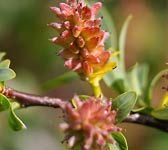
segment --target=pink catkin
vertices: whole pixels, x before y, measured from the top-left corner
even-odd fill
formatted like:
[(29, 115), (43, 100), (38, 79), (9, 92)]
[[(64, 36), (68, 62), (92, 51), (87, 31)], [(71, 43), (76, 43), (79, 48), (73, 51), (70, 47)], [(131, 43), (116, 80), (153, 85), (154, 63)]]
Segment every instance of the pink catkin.
[(60, 3), (58, 7), (50, 7), (50, 9), (55, 15), (58, 19), (58, 21), (47, 25), (55, 29), (56, 29), (59, 35), (51, 39), (54, 44), (62, 46), (64, 48), (58, 53), (65, 61), (65, 65), (67, 68), (76, 72), (81, 76), (86, 78), (94, 73), (98, 71), (107, 63), (110, 58), (110, 52), (106, 52), (104, 46), (105, 39), (109, 36), (109, 33), (105, 31), (100, 28), (102, 18), (95, 18), (99, 11), (102, 6), (101, 2), (98, 2), (89, 7), (85, 5), (83, 0), (79, 0), (77, 3), (77, 0), (67, 0), (67, 3)]

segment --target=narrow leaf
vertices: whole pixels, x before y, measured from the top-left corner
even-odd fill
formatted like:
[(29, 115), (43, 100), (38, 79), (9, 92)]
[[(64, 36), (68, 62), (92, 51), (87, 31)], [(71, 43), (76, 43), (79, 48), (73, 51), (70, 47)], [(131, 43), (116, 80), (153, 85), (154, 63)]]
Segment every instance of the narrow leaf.
[(23, 129), (26, 129), (26, 127), (22, 121), (18, 118), (12, 109), (10, 110), (9, 123), (10, 127), (15, 131), (19, 131)]
[(78, 79), (78, 75), (76, 73), (72, 72), (68, 72), (64, 74), (55, 78), (55, 79), (50, 80), (42, 85), (42, 88), (46, 90), (47, 90), (58, 87), (59, 86), (60, 86), (69, 82), (73, 82), (74, 80)]
[(132, 18), (132, 15), (128, 16), (122, 27), (119, 38), (119, 48), (120, 54), (119, 58), (120, 56), (119, 62), (120, 66), (123, 71), (124, 73), (125, 71), (125, 63), (123, 62), (125, 62), (124, 58), (125, 56), (124, 52), (125, 48), (126, 36), (129, 23)]
[(147, 82), (148, 74), (148, 68), (147, 66), (142, 64), (143, 65), (136, 64), (130, 69), (129, 69), (126, 75), (125, 83), (124, 81), (127, 90), (131, 90), (136, 91), (136, 92), (138, 96), (142, 96), (144, 93), (145, 88), (147, 87), (148, 81)]
[(122, 121), (126, 116), (127, 118), (127, 116), (133, 108), (136, 102), (137, 98), (136, 93), (132, 91), (128, 91), (130, 92), (127, 92), (116, 97), (112, 102), (112, 109), (116, 109), (117, 111), (116, 122), (118, 123)]
[(15, 131), (19, 131), (23, 129), (26, 129), (26, 127), (24, 123), (23, 123), (15, 113), (14, 110), (20, 108), (20, 104), (16, 102), (10, 102), (10, 112), (9, 121), (8, 119), (10, 127)]
[(136, 112), (144, 114), (151, 114), (151, 111), (153, 111), (153, 108), (151, 107), (147, 107), (143, 106), (145, 107), (136, 108), (132, 110), (132, 112)]
[(128, 90), (132, 90), (136, 91), (136, 92), (138, 96), (141, 95), (141, 91), (142, 93), (141, 89), (138, 77), (138, 64), (136, 64), (130, 69), (129, 69), (126, 75), (126, 81), (125, 79), (127, 86), (126, 85), (127, 89)]
[(146, 64), (139, 64), (138, 67), (137, 74), (140, 86), (140, 87), (142, 91), (146, 88), (149, 81), (148, 78), (149, 70), (149, 66)]
[(115, 27), (114, 22), (111, 16), (107, 10), (103, 4), (103, 6), (101, 10), (100, 15), (103, 16), (102, 25), (102, 29), (103, 29), (111, 33), (110, 36), (106, 41), (106, 47), (110, 48), (110, 46), (112, 51), (113, 51), (117, 49), (117, 36)]
[[(122, 27), (119, 39), (119, 51), (120, 53), (118, 57), (115, 57), (113, 61), (117, 61), (118, 63), (117, 68), (106, 74), (103, 78), (105, 82), (109, 87), (113, 87), (118, 93), (122, 93), (124, 89), (125, 92), (125, 87), (123, 83), (123, 81), (125, 78), (125, 69), (124, 56), (125, 42), (127, 30), (129, 23), (132, 17), (130, 16), (128, 16), (128, 17), (124, 23), (123, 27)], [(116, 82), (116, 80), (120, 81), (121, 82)]]

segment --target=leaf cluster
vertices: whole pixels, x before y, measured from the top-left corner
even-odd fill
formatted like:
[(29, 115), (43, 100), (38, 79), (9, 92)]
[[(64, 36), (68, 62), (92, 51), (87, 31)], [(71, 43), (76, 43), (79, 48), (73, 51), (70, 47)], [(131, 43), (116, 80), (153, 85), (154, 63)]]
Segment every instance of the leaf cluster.
[[(16, 102), (12, 100), (7, 98), (7, 97), (2, 94), (0, 94), (0, 111), (3, 111), (8, 110), (9, 112), (9, 119), (8, 119), (10, 127), (14, 130), (16, 131), (21, 130), (26, 128), (26, 126), (24, 124), (18, 117), (15, 113), (14, 110), (20, 108), (20, 107), (19, 103)], [(5, 55), (5, 53), (1, 52), (0, 53), (0, 87), (1, 91), (3, 90), (3, 86), (4, 86), (6, 81), (13, 79), (16, 75), (14, 71), (10, 68), (9, 69), (10, 65), (10, 60), (8, 59), (2, 60)]]

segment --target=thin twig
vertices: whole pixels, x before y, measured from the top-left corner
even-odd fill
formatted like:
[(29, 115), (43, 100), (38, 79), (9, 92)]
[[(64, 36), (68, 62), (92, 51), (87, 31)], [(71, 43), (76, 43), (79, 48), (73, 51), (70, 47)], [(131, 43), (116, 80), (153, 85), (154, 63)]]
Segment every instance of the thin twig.
[[(31, 94), (25, 93), (18, 91), (15, 90), (7, 87), (4, 87), (2, 91), (0, 92), (4, 95), (9, 98), (11, 98), (15, 100), (19, 103), (20, 103), (22, 107), (40, 106), (46, 106), (55, 108), (59, 108), (63, 106), (67, 102), (57, 98), (52, 98), (44, 96), (40, 96)], [(138, 113), (132, 113), (128, 115), (123, 122), (130, 123), (134, 123), (143, 125), (159, 129), (163, 131), (168, 132), (168, 121), (159, 120), (154, 118), (151, 116)]]
[(139, 124), (143, 125), (159, 129), (163, 131), (168, 132), (168, 121), (163, 120), (159, 120), (154, 118), (151, 116), (138, 113), (131, 113), (131, 114), (127, 116), (127, 118), (122, 122), (133, 123)]
[(51, 107), (58, 108), (62, 105), (61, 104), (65, 103), (65, 102), (58, 98), (53, 98), (45, 96), (42, 96), (31, 94), (26, 93), (14, 90), (14, 89), (8, 87), (4, 87), (2, 91), (0, 92), (7, 97), (15, 100), (19, 103), (20, 103), (22, 107), (39, 106), (46, 106)]

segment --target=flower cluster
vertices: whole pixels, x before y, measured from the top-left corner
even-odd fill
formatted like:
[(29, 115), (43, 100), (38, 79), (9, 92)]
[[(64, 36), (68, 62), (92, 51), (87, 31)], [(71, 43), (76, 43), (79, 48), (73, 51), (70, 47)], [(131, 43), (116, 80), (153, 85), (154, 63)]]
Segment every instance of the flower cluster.
[(99, 1), (90, 7), (84, 4), (84, 0), (67, 0), (67, 3), (59, 3), (59, 7), (50, 7), (51, 10), (56, 16), (58, 18), (56, 22), (48, 24), (52, 27), (58, 31), (59, 35), (51, 39), (52, 42), (63, 47), (63, 49), (58, 53), (61, 57), (65, 59), (64, 65), (71, 70), (76, 72), (84, 79), (90, 80), (90, 78), (94, 78), (95, 72), (97, 75), (102, 74), (116, 67), (116, 63), (114, 62), (107, 64), (108, 60), (110, 59), (111, 53), (110, 51), (105, 51), (105, 46), (104, 44), (105, 40), (109, 35), (109, 33), (101, 29), (101, 23), (102, 17), (98, 18), (94, 18), (99, 11), (102, 5)]
[(100, 100), (93, 97), (90, 97), (90, 98), (86, 100), (82, 100), (77, 96), (74, 98), (75, 102), (75, 109), (71, 103), (67, 103), (61, 106), (64, 112), (65, 122), (59, 125), (64, 130), (66, 135), (64, 141), (66, 141), (67, 142), (69, 147), (73, 147), (79, 145), (80, 145), (82, 149), (86, 150), (93, 149), (98, 149), (102, 150), (107, 144), (108, 143), (115, 143), (115, 141), (111, 138), (110, 134), (114, 132), (120, 132), (124, 130), (114, 125), (115, 123), (116, 112), (115, 110), (111, 110), (111, 101), (107, 101), (106, 103), (101, 104)]

